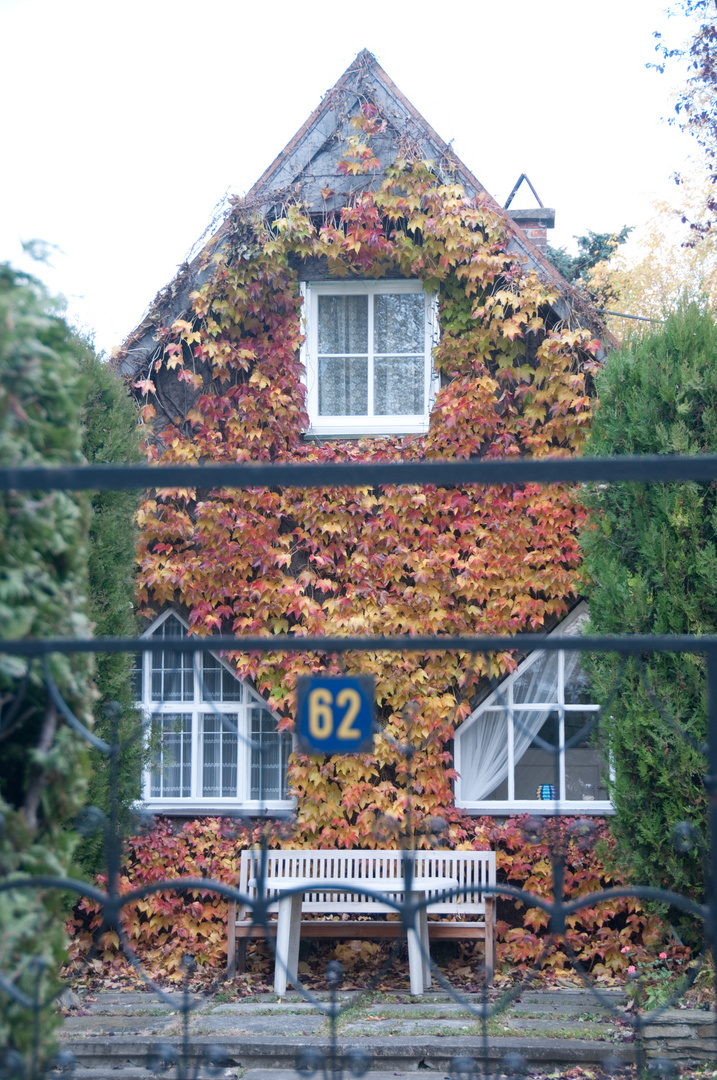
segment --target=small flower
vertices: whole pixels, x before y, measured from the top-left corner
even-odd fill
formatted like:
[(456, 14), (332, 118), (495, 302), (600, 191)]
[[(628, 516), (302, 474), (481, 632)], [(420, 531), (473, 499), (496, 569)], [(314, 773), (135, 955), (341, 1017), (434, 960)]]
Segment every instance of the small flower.
[(666, 952), (661, 952), (659, 955), (659, 959), (664, 960), (668, 959), (667, 958), (667, 956)]
[(627, 969), (627, 974), (632, 975), (636, 974), (636, 967), (633, 965), (629, 965)]
[(626, 954), (630, 952), (631, 951), (629, 947), (630, 946), (625, 945), (620, 950), (622, 954)]

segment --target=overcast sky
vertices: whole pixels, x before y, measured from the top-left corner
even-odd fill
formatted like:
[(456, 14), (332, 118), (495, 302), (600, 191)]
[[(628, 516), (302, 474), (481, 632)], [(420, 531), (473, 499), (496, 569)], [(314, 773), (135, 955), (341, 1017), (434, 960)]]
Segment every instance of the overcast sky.
[(3, 102), (2, 163), (0, 170), (0, 258), (29, 269), (20, 241), (39, 238), (57, 246), (53, 271), (40, 271), (52, 289), (67, 296), (69, 316), (83, 329), (94, 332), (97, 347), (109, 351), (136, 325), (155, 294), (174, 274), (226, 192), (245, 192), (279, 152), (362, 48), (370, 49), (397, 85), (502, 205), (521, 172), (527, 173), (545, 205), (557, 208), (556, 227), (548, 242), (570, 246), (572, 236), (644, 222), (653, 196), (673, 195), (671, 176), (693, 149), (690, 141), (667, 123), (678, 72), (663, 76), (645, 67), (655, 60), (653, 32), (660, 29), (675, 43), (688, 35), (683, 17), (666, 18), (664, 0), (604, 0), (598, 5), (571, 0), (454, 0), (450, 3), (392, 0), (335, 3), (313, 0), (121, 0), (0, 0), (0, 98)]

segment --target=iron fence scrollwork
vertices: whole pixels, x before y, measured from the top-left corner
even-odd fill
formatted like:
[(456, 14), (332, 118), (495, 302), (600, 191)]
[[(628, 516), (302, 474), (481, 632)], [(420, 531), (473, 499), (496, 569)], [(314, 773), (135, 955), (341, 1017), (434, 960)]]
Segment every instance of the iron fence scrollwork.
[[(613, 1002), (599, 989), (563, 937), (567, 920), (585, 907), (626, 897), (678, 907), (703, 927), (704, 946), (677, 992), (682, 993), (698, 977), (709, 951), (717, 949), (717, 859), (713, 856), (717, 833), (717, 637), (660, 636), (576, 637), (567, 641), (541, 634), (521, 634), (511, 637), (469, 637), (465, 636), (298, 638), (290, 635), (172, 639), (171, 649), (197, 657), (201, 651), (224, 652), (258, 650), (335, 653), (385, 650), (418, 652), (456, 650), (476, 656), (509, 649), (617, 653), (638, 658), (651, 651), (701, 653), (707, 658), (708, 741), (694, 748), (704, 756), (711, 843), (703, 843), (689, 823), (683, 822), (674, 830), (673, 843), (684, 850), (702, 844), (708, 900), (703, 906), (675, 891), (651, 887), (614, 887), (569, 901), (564, 893), (564, 854), (557, 842), (551, 851), (553, 894), (549, 901), (503, 882), (485, 890), (545, 911), (553, 934), (561, 937), (575, 971), (602, 1008), (615, 1011)], [(119, 885), (123, 837), (118, 821), (117, 782), (120, 757), (127, 748), (119, 738), (120, 715), (110, 708), (111, 741), (102, 740), (74, 715), (52, 677), (47, 659), (55, 652), (159, 652), (165, 643), (141, 639), (6, 640), (0, 644), (2, 652), (42, 666), (46, 691), (66, 723), (94, 749), (109, 758), (110, 814), (88, 806), (78, 823), (79, 829), (103, 831), (107, 863), (107, 890), (82, 880), (50, 875), (13, 874), (0, 880), (0, 892), (17, 894), (25, 890), (56, 890), (101, 904), (103, 915), (93, 949), (106, 929), (115, 929), (125, 957), (156, 996), (181, 1016), (181, 1037), (154, 1041), (145, 1059), (147, 1074), (188, 1079), (231, 1075), (231, 1055), (219, 1042), (198, 1043), (191, 1038), (192, 1020), (198, 1004), (188, 988), (194, 959), (187, 955), (182, 970), (187, 982), (181, 993), (169, 993), (150, 979), (122, 927), (121, 912), (124, 905), (158, 892), (190, 893), (198, 888), (251, 907), (277, 963), (282, 963), (268, 929), (267, 881), (258, 878), (258, 898), (244, 897), (237, 888), (209, 878), (172, 878), (122, 894)], [(156, 483), (161, 472), (163, 483), (229, 487), (345, 485), (396, 483), (586, 482), (590, 481), (691, 479), (703, 482), (717, 480), (717, 458), (659, 458), (659, 474), (652, 459), (557, 460), (550, 462), (475, 462), (377, 465), (311, 466), (245, 466), (152, 468), (99, 466), (76, 469), (8, 469), (0, 473), (0, 489), (23, 489), (137, 487)], [(447, 1070), (453, 1080), (525, 1075), (529, 1062), (515, 1050), (500, 1055), (490, 1041), (489, 1028), (531, 984), (540, 965), (525, 979), (503, 991), (489, 990), (489, 973), (483, 970), (480, 994), (465, 994), (445, 977), (425, 951), (424, 960), (443, 993), (477, 1025), (482, 1035), (474, 1052), (453, 1057)], [(332, 960), (326, 968), (327, 999), (298, 984), (297, 991), (329, 1020), (328, 1045), (299, 1047), (295, 1064), (299, 1076), (338, 1080), (364, 1076), (375, 1064), (360, 1045), (350, 1046), (339, 1032), (342, 1017), (357, 1001), (341, 998), (342, 965)], [(27, 1055), (12, 1049), (0, 1057), (0, 1076), (6, 1080), (34, 1080), (77, 1073), (77, 1063), (71, 1051), (62, 1047), (49, 1065), (39, 1061), (36, 1038)], [(37, 960), (33, 994), (20, 988), (10, 973), (0, 971), (0, 991), (34, 1017), (57, 1006), (56, 995), (43, 998), (44, 965)], [(645, 1057), (645, 1023), (639, 979), (631, 987), (635, 1010), (619, 1016), (634, 1032), (638, 1071), (650, 1067), (656, 1075), (672, 1075), (675, 1062)], [(409, 812), (401, 835), (394, 820), (378, 821), (374, 840), (399, 841), (407, 882), (411, 879), (416, 842)], [(427, 895), (418, 903), (408, 900), (373, 893), (394, 908), (406, 931), (416, 927), (418, 911), (432, 902)], [(244, 735), (223, 711), (213, 711), (222, 731), (229, 725), (234, 736), (261, 759), (265, 744)], [(363, 991), (372, 994), (399, 955), (400, 938)], [(550, 816), (527, 819), (526, 838), (545, 842)], [(573, 744), (553, 745), (537, 736), (537, 746), (552, 758), (557, 779), (560, 755)], [(575, 824), (573, 838), (590, 845), (594, 833), (588, 818)], [(611, 1076), (625, 1065), (609, 1051), (602, 1061), (603, 1073)], [(445, 845), (444, 822), (429, 822), (432, 844)], [(663, 722), (680, 738), (690, 738), (655, 700)], [(255, 819), (280, 819), (281, 812), (265, 808), (263, 797)], [(458, 885), (444, 894), (452, 898), (466, 894), (467, 888)], [(576, 746), (594, 719), (570, 738)], [(242, 824), (247, 818), (243, 813), (222, 813)], [(410, 771), (411, 741), (402, 746)], [(514, 711), (510, 718), (519, 730), (523, 719)], [(660, 1011), (650, 1010), (652, 1023)], [(553, 799), (556, 816), (561, 805)]]

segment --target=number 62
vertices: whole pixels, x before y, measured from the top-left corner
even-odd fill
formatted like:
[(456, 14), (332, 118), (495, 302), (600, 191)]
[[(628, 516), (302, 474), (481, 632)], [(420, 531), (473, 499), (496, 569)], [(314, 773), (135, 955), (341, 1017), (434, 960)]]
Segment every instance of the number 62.
[(310, 735), (316, 739), (326, 739), (332, 737), (337, 719), (334, 706), (339, 710), (346, 710), (338, 723), (337, 738), (354, 742), (362, 738), (361, 730), (352, 726), (361, 709), (361, 698), (357, 690), (351, 687), (344, 687), (334, 696), (331, 690), (325, 687), (317, 687), (308, 694), (308, 723)]

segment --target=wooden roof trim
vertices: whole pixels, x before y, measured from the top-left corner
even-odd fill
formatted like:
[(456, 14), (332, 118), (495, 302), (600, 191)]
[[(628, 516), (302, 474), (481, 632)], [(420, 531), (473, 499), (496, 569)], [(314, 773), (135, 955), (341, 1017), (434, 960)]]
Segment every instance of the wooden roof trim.
[(255, 201), (264, 194), (270, 194), (271, 190), (269, 184), (271, 179), (291, 156), (293, 152), (299, 148), (307, 136), (318, 124), (327, 112), (332, 111), (332, 105), (351, 77), (360, 67), (359, 61), (366, 56), (373, 58), (367, 50), (362, 50), (336, 83), (324, 96), (320, 103), (298, 130), (289, 142), (268, 167), (246, 194), (246, 201)]

